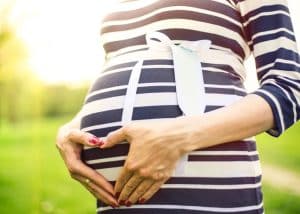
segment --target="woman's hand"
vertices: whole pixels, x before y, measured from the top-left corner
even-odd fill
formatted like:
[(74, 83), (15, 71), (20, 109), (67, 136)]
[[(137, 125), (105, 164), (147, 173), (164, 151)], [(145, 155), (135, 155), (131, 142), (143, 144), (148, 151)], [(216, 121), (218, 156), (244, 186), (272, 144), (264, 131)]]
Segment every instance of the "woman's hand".
[(185, 134), (184, 127), (177, 126), (176, 119), (158, 119), (160, 120), (142, 121), (137, 121), (131, 122), (119, 129), (108, 134), (105, 141), (107, 141), (99, 148), (108, 148), (123, 141), (127, 141), (130, 145), (129, 153), (123, 168), (116, 182), (115, 188), (114, 190), (120, 204), (125, 204), (128, 206), (137, 202), (143, 203), (149, 199), (158, 191), (162, 184), (166, 182), (171, 176), (179, 159), (185, 154), (184, 144), (186, 143), (188, 136)]
[(80, 130), (75, 128), (71, 128), (66, 125), (59, 129), (57, 137), (56, 146), (58, 149), (72, 178), (78, 181), (90, 192), (97, 198), (107, 204), (113, 207), (118, 207), (119, 205), (114, 197), (113, 186), (101, 175), (94, 170), (87, 166), (82, 162), (80, 157), (83, 145), (86, 145), (95, 147), (95, 146), (99, 147), (103, 142), (96, 137), (88, 133), (80, 131)]
[(196, 150), (205, 148), (250, 137), (274, 127), (274, 119), (270, 105), (264, 99), (259, 96), (254, 94), (250, 94), (227, 106), (201, 115), (187, 116), (172, 119), (140, 121), (134, 121), (111, 133), (107, 136), (106, 143), (99, 148), (109, 148), (122, 141), (128, 141), (130, 144), (130, 149), (123, 169), (117, 181), (114, 189), (115, 193), (120, 193), (118, 201), (127, 200), (128, 204), (135, 203), (137, 199), (143, 199), (148, 200), (168, 178), (175, 167), (176, 163), (183, 154)]

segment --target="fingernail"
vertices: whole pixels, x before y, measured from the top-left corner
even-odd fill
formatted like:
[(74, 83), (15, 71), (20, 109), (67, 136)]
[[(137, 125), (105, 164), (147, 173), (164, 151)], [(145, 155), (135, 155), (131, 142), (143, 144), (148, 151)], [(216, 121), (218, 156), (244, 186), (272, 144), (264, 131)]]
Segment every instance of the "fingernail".
[(90, 143), (95, 145), (99, 143), (99, 142), (98, 138), (94, 137), (90, 138), (89, 141)]
[(99, 145), (100, 147), (104, 145), (105, 143), (103, 139), (99, 138), (98, 137), (99, 143)]
[(98, 146), (100, 147), (104, 145), (104, 142), (100, 140)]
[(119, 204), (121, 205), (125, 205), (125, 200), (120, 200)]
[(89, 139), (89, 142), (94, 145), (99, 145), (99, 146), (103, 145), (103, 141), (99, 140), (99, 138), (95, 137), (93, 137)]
[(129, 201), (127, 201), (126, 204), (127, 207), (129, 207), (133, 204)]
[(140, 198), (138, 202), (141, 204), (144, 204), (146, 200), (144, 198), (141, 198), (141, 200)]
[(114, 203), (110, 205), (114, 208), (120, 207), (121, 206), (117, 203), (119, 202), (114, 202)]

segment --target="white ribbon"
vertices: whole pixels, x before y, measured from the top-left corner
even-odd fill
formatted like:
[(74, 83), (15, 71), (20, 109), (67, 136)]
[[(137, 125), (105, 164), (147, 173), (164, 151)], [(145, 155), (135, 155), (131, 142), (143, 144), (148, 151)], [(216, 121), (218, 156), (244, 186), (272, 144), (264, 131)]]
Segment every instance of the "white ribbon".
[[(199, 53), (204, 53), (210, 48), (211, 42), (210, 40), (187, 41), (183, 42), (179, 45), (175, 45), (173, 41), (166, 35), (160, 32), (152, 32), (146, 34), (146, 42), (149, 49), (154, 49), (158, 51), (164, 51), (169, 50), (172, 54), (173, 59), (176, 88), (176, 93), (179, 107), (183, 113), (183, 115), (196, 115), (203, 114), (205, 109), (205, 104), (204, 100), (205, 96), (203, 76), (201, 61)], [(134, 67), (131, 73), (125, 98), (122, 116), (122, 125), (132, 120), (132, 117), (135, 99), (143, 63), (143, 59), (140, 59)], [(184, 171), (184, 164), (187, 160), (187, 155), (185, 155), (179, 162), (175, 171), (175, 175), (181, 175)]]
[[(146, 34), (146, 38), (147, 46), (151, 49), (156, 49), (157, 51), (164, 50), (169, 50), (172, 54), (173, 58), (176, 89), (176, 93), (179, 106), (184, 115), (195, 115), (204, 114), (205, 106), (204, 98), (205, 94), (202, 68), (199, 53), (203, 53), (209, 49), (211, 44), (211, 40), (185, 41), (179, 45), (175, 45), (171, 39), (166, 35), (160, 32), (152, 32)], [(134, 67), (131, 73), (125, 98), (122, 116), (122, 123), (124, 124), (132, 120), (132, 116), (139, 78), (141, 73), (143, 63), (143, 59), (140, 59)]]

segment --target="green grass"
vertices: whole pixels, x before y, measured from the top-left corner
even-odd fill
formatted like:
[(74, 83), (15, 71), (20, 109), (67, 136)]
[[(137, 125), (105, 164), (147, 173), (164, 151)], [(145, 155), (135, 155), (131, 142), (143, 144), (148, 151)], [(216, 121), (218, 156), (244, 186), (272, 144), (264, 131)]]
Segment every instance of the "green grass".
[(284, 133), (278, 138), (272, 137), (265, 133), (257, 136), (257, 143), (258, 149), (260, 153), (260, 158), (263, 163), (269, 163), (289, 169), (299, 173), (300, 175), (300, 122), (299, 122), (293, 126)]
[[(76, 214), (95, 213), (95, 200), (80, 184), (71, 179), (55, 146), (55, 139), (57, 128), (62, 124), (68, 120), (68, 118), (63, 118), (59, 119), (44, 119), (20, 124), (13, 126), (3, 123), (0, 129), (0, 140), (1, 144), (0, 155), (0, 214), (21, 213), (41, 213)], [(269, 137), (262, 135), (258, 137), (261, 159), (266, 162), (282, 166), (300, 172), (300, 164), (299, 150), (300, 146), (299, 133), (299, 123), (279, 139)], [(285, 191), (265, 185), (263, 187), (266, 213), (277, 214), (275, 213), (288, 214), (300, 213), (300, 196), (293, 195)]]
[(67, 120), (65, 119), (57, 119), (53, 120), (43, 120), (32, 123), (25, 123), (10, 127), (6, 125), (1, 127), (0, 138), (1, 145), (0, 156), (1, 169), (0, 174), (0, 214), (9, 213), (95, 213), (95, 203), (93, 197), (82, 187), (75, 181), (71, 179), (55, 146), (55, 139), (57, 128)]
[(278, 188), (276, 188), (272, 187), (267, 184), (263, 184), (264, 201), (265, 209), (265, 213), (270, 214), (296, 214), (300, 213), (300, 196), (295, 195), (289, 192), (283, 191)]

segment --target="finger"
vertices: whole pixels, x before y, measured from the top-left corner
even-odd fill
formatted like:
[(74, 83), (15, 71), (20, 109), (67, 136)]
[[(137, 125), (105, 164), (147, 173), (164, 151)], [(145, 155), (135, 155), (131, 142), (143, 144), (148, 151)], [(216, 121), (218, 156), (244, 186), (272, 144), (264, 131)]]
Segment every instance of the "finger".
[(168, 179), (163, 179), (165, 180), (157, 181), (141, 196), (141, 197), (139, 201), (139, 203), (144, 203), (150, 199), (161, 187), (166, 181)]
[(90, 179), (92, 182), (112, 195), (114, 195), (113, 186), (100, 174), (98, 172), (87, 166), (80, 161), (72, 161), (72, 166), (74, 167), (71, 167), (70, 172), (73, 176), (76, 175), (82, 176), (82, 177)]
[(128, 200), (130, 195), (139, 185), (143, 180), (143, 179), (140, 175), (136, 174), (134, 174), (128, 181), (123, 188), (118, 199), (118, 201), (120, 204), (124, 204), (127, 201), (126, 206), (131, 206), (130, 202)]
[(120, 128), (114, 131), (109, 133), (104, 141), (103, 145), (100, 146), (100, 148), (109, 148), (113, 146), (126, 140), (126, 135), (124, 130), (126, 129), (122, 128), (124, 127)]
[(89, 146), (100, 146), (104, 143), (103, 140), (102, 140), (91, 134), (86, 132), (84, 132), (78, 129), (71, 129), (66, 133), (65, 138), (65, 140), (69, 142), (72, 142), (81, 144)]
[(91, 193), (98, 199), (104, 202), (104, 203), (109, 205), (113, 207), (118, 207), (119, 205), (116, 199), (110, 194), (104, 190), (100, 188), (95, 184), (91, 181), (87, 183), (85, 178), (79, 175), (77, 175), (73, 177), (78, 181)]
[(125, 203), (127, 204), (134, 204), (142, 198), (142, 197), (150, 187), (154, 184), (154, 180), (148, 179), (144, 180), (139, 184), (139, 185), (131, 194), (128, 200), (129, 201)]
[(142, 176), (150, 178), (154, 180), (159, 181), (170, 177), (171, 176), (174, 169), (172, 169), (176, 167), (175, 166), (173, 167), (172, 165), (168, 166), (168, 168), (163, 165), (159, 166), (161, 165), (156, 166), (157, 164), (152, 162), (152, 164), (140, 169), (139, 172)]
[(128, 171), (125, 167), (123, 167), (117, 179), (115, 184), (114, 191), (116, 197), (119, 198), (119, 196), (123, 188), (129, 179), (132, 177), (133, 173), (132, 171)]

